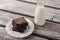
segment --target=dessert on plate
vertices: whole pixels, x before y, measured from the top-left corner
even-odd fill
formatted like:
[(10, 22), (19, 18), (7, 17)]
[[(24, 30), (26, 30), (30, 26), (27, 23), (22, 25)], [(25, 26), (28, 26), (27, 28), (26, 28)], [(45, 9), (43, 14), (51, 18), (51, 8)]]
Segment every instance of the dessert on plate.
[(13, 31), (20, 32), (22, 33), (27, 29), (28, 23), (24, 18), (25, 17), (23, 17), (14, 19), (13, 20), (12, 22), (13, 28), (12, 27)]
[(11, 36), (17, 38), (23, 38), (29, 36), (31, 33), (32, 35), (32, 33), (34, 30), (34, 26), (33, 22), (29, 19), (24, 17), (20, 17), (16, 18), (9, 20), (7, 24), (6, 25), (6, 32)]

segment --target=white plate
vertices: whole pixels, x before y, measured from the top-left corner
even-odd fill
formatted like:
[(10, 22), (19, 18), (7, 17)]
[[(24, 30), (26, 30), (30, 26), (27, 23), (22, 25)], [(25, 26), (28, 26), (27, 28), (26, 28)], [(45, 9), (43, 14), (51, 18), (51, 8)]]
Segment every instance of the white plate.
[(6, 28), (7, 33), (13, 37), (18, 38), (23, 38), (29, 36), (31, 33), (32, 35), (32, 33), (34, 30), (34, 25), (31, 20), (30, 20), (26, 18), (25, 18), (29, 24), (29, 28), (27, 32), (25, 33), (21, 33), (13, 31), (12, 29), (13, 25), (12, 27), (12, 20), (14, 19), (12, 19), (7, 23)]

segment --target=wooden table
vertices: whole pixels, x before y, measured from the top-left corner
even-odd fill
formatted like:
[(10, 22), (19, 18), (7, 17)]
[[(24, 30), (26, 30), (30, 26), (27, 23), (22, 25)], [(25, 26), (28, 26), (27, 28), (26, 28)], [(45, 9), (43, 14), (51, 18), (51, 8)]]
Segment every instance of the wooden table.
[[(54, 18), (57, 17), (55, 15), (55, 13), (60, 11), (60, 8), (55, 6), (53, 7), (52, 5), (49, 6), (49, 5), (46, 4), (45, 7), (46, 7), (46, 9), (48, 9), (46, 10), (46, 13), (52, 13), (53, 15), (52, 16), (49, 16), (50, 14), (48, 15), (49, 17), (45, 19), (48, 19), (48, 20), (46, 20), (46, 22), (44, 26), (37, 26), (37, 25), (35, 25), (35, 30), (34, 31), (33, 34), (26, 38), (23, 38), (23, 39), (14, 38), (7, 34), (5, 30), (5, 26), (9, 20), (16, 17), (25, 17), (29, 19), (32, 20), (33, 23), (34, 23), (34, 11), (35, 11), (35, 7), (36, 7), (36, 2), (30, 2), (30, 1), (7, 1), (7, 2), (1, 1), (1, 4), (0, 5), (1, 5), (1, 7), (0, 7), (0, 38), (1, 40), (60, 40), (60, 23), (58, 23), (59, 21), (57, 22), (56, 20), (54, 21)], [(3, 7), (2, 5), (4, 5)], [(19, 4), (21, 4), (19, 5)], [(28, 5), (26, 6), (26, 5)], [(49, 10), (47, 11), (47, 10)], [(55, 12), (55, 11), (57, 11)], [(13, 5), (14, 5), (14, 6)], [(58, 17), (59, 17), (59, 16)]]

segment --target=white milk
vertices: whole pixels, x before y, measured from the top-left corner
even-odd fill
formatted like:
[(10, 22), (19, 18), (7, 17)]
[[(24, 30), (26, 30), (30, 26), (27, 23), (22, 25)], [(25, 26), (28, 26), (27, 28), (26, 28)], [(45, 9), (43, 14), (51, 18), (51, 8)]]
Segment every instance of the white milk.
[(45, 18), (44, 7), (43, 5), (37, 4), (37, 6), (35, 12), (35, 20), (34, 18), (35, 24), (40, 25), (44, 25), (45, 21)]

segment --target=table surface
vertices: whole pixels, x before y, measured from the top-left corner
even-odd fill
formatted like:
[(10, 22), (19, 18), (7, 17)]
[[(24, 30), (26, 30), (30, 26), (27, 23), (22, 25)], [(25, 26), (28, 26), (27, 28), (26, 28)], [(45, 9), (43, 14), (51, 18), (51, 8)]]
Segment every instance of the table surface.
[[(0, 3), (1, 3), (0, 5), (2, 6), (0, 7), (0, 38), (1, 40), (49, 40), (50, 39), (50, 40), (60, 40), (60, 23), (59, 23), (59, 20), (58, 21), (56, 19), (59, 18), (60, 16), (57, 16), (57, 18), (55, 18), (56, 16), (55, 15), (56, 15), (57, 12), (59, 14), (60, 10), (59, 6), (54, 5), (54, 6), (52, 5), (53, 3), (52, 4), (46, 4), (45, 7), (46, 8), (46, 13), (49, 13), (48, 16), (46, 17), (47, 20), (46, 21), (45, 25), (42, 26), (38, 26), (34, 24), (35, 25), (35, 29), (34, 32), (32, 33), (33, 34), (27, 37), (28, 38), (18, 39), (18, 38), (11, 37), (10, 35), (7, 34), (5, 30), (5, 26), (8, 22), (11, 19), (16, 17), (25, 17), (31, 20), (34, 23), (34, 12), (36, 7), (36, 1), (32, 0), (31, 2), (30, 0), (26, 0), (25, 1), (23, 0), (22, 2), (21, 0), (15, 1), (13, 0), (13, 1), (1, 1)], [(13, 6), (13, 5), (15, 5)], [(55, 12), (55, 11), (57, 11)], [(52, 13), (50, 14), (50, 13)], [(53, 14), (51, 15), (51, 14)], [(53, 16), (55, 16), (53, 17)], [(50, 2), (50, 1), (49, 1)], [(27, 6), (26, 6), (27, 5)], [(49, 17), (48, 16), (49, 16)], [(47, 18), (48, 17), (48, 18)]]

